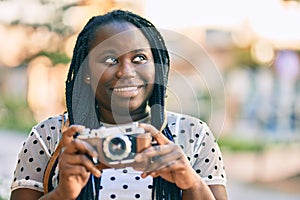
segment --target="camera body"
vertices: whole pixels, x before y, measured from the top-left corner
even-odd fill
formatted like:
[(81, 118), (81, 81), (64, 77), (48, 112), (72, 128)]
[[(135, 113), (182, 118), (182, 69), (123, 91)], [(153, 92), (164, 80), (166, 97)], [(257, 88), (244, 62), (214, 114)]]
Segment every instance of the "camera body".
[(98, 129), (86, 129), (79, 133), (78, 138), (87, 142), (98, 152), (98, 159), (96, 162), (94, 159), (95, 164), (101, 163), (108, 167), (114, 168), (118, 168), (126, 166), (130, 166), (130, 164), (134, 162), (134, 158), (136, 154), (151, 146), (152, 137), (150, 133), (145, 133), (145, 130), (143, 128), (139, 127), (137, 122), (127, 125), (120, 125), (113, 127), (108, 128), (102, 127)]

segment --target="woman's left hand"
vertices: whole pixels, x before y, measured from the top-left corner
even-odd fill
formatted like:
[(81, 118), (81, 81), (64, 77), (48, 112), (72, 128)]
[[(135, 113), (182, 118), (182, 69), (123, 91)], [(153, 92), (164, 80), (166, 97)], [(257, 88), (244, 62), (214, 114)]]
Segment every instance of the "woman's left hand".
[(149, 124), (140, 124), (141, 127), (145, 129), (146, 132), (150, 132), (153, 138), (157, 141), (158, 145), (150, 147), (138, 154), (135, 158), (136, 163), (149, 162), (146, 168), (142, 174), (142, 179), (149, 175), (155, 178), (159, 176), (168, 181), (174, 183), (180, 188), (184, 190), (192, 188), (199, 183), (200, 178), (191, 166), (183, 151), (180, 146), (175, 144), (169, 140), (160, 132), (156, 128)]

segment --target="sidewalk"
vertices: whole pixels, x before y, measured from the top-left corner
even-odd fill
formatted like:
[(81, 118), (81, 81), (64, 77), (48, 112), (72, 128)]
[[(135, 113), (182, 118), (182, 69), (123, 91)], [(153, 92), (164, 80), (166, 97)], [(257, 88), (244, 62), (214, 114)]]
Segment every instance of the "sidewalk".
[(13, 172), (15, 168), (17, 161), (17, 156), (22, 146), (22, 145), (26, 138), (26, 134), (21, 134), (14, 131), (8, 131), (0, 130), (0, 161), (1, 165), (0, 170), (0, 198), (8, 198), (10, 191), (10, 187), (11, 181), (13, 178)]
[[(17, 160), (17, 155), (23, 144), (27, 136), (25, 134), (21, 134), (11, 131), (6, 131), (0, 130), (0, 161), (1, 165), (0, 170), (0, 197), (7, 199), (9, 198), (10, 188), (10, 183), (13, 178), (13, 173)], [(271, 189), (257, 185), (247, 184), (230, 178), (230, 174), (229, 174), (228, 187), (228, 192), (229, 200), (252, 200), (256, 199), (261, 200), (300, 200), (300, 194), (296, 195), (288, 194), (281, 191)], [(229, 168), (230, 166), (226, 167)]]

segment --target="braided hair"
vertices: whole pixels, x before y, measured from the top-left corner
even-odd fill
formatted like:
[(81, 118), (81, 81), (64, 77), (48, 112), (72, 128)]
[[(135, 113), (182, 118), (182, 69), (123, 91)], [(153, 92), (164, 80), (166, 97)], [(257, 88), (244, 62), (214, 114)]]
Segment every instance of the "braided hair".
[[(90, 50), (90, 46), (95, 36), (95, 33), (98, 28), (113, 21), (128, 22), (140, 29), (149, 42), (153, 56), (155, 65), (155, 81), (152, 94), (149, 98), (148, 103), (151, 109), (151, 124), (160, 130), (164, 126), (162, 132), (171, 140), (173, 140), (172, 135), (167, 125), (164, 125), (165, 118), (165, 95), (168, 78), (169, 68), (169, 55), (163, 39), (161, 35), (152, 23), (138, 15), (128, 11), (118, 10), (114, 10), (104, 15), (96, 16), (91, 18), (80, 33), (77, 39), (73, 53), (73, 56), (67, 78), (66, 85), (66, 100), (67, 108), (70, 124), (81, 124), (91, 128), (99, 128), (99, 115), (102, 115), (96, 107), (97, 103), (95, 99), (94, 93), (88, 84), (83, 84), (84, 75), (83, 70), (86, 70), (88, 65), (86, 59)], [(174, 184), (159, 177), (153, 179), (152, 199), (159, 199), (174, 200), (181, 199), (181, 190)], [(99, 187), (101, 179), (97, 179), (91, 175), (88, 183), (82, 190), (78, 198), (76, 199), (98, 199), (99, 191)]]

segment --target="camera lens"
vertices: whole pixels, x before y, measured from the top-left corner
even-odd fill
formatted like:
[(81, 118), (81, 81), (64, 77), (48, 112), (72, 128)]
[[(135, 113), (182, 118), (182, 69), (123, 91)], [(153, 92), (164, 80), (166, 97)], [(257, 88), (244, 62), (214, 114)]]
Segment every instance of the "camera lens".
[(127, 158), (131, 151), (131, 143), (128, 137), (124, 135), (115, 135), (113, 136), (109, 136), (104, 140), (103, 145), (103, 150), (105, 154), (106, 157), (116, 161), (117, 160), (121, 160)]
[(122, 155), (126, 149), (126, 145), (125, 141), (118, 137), (116, 138), (111, 139), (108, 146), (109, 150), (110, 153), (114, 155)]

